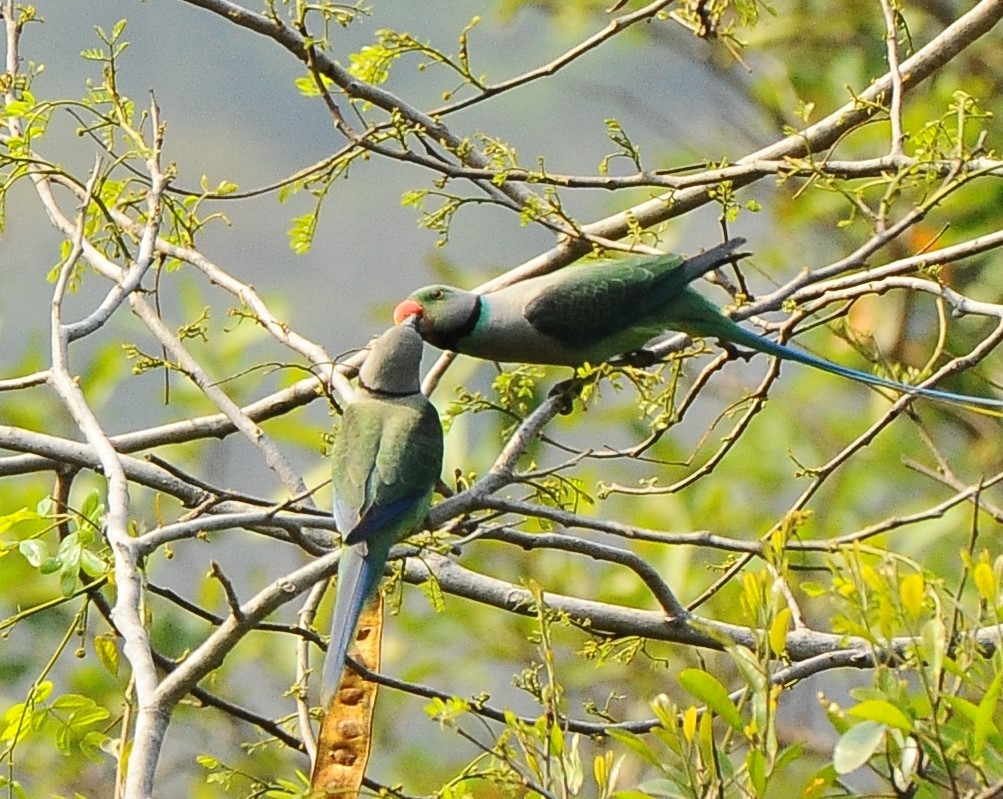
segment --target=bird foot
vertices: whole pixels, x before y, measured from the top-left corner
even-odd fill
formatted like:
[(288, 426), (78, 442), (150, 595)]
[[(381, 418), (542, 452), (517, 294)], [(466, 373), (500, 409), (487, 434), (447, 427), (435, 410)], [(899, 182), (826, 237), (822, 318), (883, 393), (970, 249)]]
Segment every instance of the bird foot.
[(587, 378), (574, 377), (567, 380), (561, 381), (554, 385), (548, 393), (548, 398), (558, 398), (562, 401), (558, 412), (562, 415), (569, 415), (573, 410), (574, 399), (578, 397), (584, 387), (591, 380)]
[(753, 350), (742, 349), (730, 342), (718, 340), (718, 345), (733, 359), (742, 360), (748, 362), (757, 353)]

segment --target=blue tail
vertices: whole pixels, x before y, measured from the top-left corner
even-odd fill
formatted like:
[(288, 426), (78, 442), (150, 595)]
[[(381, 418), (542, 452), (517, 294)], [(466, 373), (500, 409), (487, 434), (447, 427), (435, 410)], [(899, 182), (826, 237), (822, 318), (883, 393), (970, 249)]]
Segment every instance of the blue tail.
[(336, 598), (333, 614), (330, 638), (324, 664), (321, 685), (321, 704), (326, 712), (335, 693), (339, 686), (348, 649), (354, 638), (359, 617), (364, 604), (374, 592), (382, 576), (389, 548), (374, 547), (371, 542), (362, 542), (353, 546), (343, 547), (339, 565)]
[(996, 409), (995, 413), (990, 411), (990, 415), (999, 415), (1003, 408), (1003, 400), (971, 396), (930, 388), (908, 385), (889, 379), (852, 369), (812, 355), (802, 350), (794, 349), (752, 332), (729, 321), (727, 332), (722, 336), (720, 330), (716, 334), (731, 343), (745, 346), (763, 353), (803, 364), (829, 373), (847, 378), (866, 384), (890, 389), (902, 393), (963, 406), (977, 412), (987, 412), (982, 409)]

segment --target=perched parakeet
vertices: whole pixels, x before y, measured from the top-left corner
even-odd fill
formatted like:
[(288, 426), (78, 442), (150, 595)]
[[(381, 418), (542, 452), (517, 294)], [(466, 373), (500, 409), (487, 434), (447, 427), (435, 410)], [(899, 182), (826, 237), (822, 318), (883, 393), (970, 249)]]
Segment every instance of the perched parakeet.
[(1003, 408), (1003, 401), (911, 386), (836, 364), (774, 341), (739, 326), (690, 285), (694, 279), (738, 256), (733, 253), (745, 240), (733, 239), (692, 258), (670, 255), (568, 267), (547, 275), (531, 278), (486, 295), (479, 295), (446, 285), (433, 285), (417, 290), (395, 308), (394, 319), (418, 316), (417, 329), (424, 339), (437, 347), (489, 360), (577, 366), (587, 362), (594, 364), (641, 351), (646, 343), (670, 330), (698, 337), (707, 337), (806, 365), (860, 382), (932, 399), (976, 407)]
[(431, 504), (433, 488), (440, 475), (443, 455), (443, 433), (436, 409), (421, 392), (419, 372), (423, 343), (410, 320), (387, 331), (374, 341), (360, 370), (356, 399), (346, 408), (332, 448), (333, 513), (343, 540), (330, 640), (323, 671), (321, 698), (325, 709), (337, 688), (362, 607), (379, 586), (390, 548), (423, 521)]

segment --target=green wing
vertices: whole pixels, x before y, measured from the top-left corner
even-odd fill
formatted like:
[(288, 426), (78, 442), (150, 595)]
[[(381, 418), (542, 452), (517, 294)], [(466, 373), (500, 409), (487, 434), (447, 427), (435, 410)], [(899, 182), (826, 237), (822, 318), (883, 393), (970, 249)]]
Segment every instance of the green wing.
[(423, 400), (414, 404), (362, 400), (351, 405), (346, 409), (332, 454), (334, 509), (339, 528), (350, 544), (390, 530), (395, 537), (407, 532), (403, 527), (415, 523), (427, 511), (432, 488), (440, 473), (443, 449), (441, 426), (433, 406)]
[[(562, 280), (549, 286), (530, 300), (523, 309), (524, 316), (535, 329), (569, 346), (583, 348), (621, 332), (650, 310), (656, 275), (650, 265), (634, 261), (574, 266), (562, 271)], [(681, 263), (679, 256), (671, 256), (675, 265)]]
[(535, 296), (524, 308), (525, 317), (535, 329), (567, 345), (582, 348), (656, 321), (662, 307), (683, 294), (692, 281), (738, 256), (734, 252), (745, 240), (736, 237), (692, 258), (673, 255), (593, 264), (561, 270), (561, 278)]

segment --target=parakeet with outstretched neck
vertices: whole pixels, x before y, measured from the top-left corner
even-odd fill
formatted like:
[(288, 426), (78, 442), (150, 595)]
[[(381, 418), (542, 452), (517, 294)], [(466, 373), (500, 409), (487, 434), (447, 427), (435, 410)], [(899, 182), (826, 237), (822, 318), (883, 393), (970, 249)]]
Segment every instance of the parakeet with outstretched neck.
[(321, 700), (326, 709), (336, 690), (363, 605), (378, 587), (391, 547), (422, 523), (431, 503), (434, 486), (440, 475), (443, 455), (443, 433), (436, 409), (421, 392), (419, 371), (423, 344), (410, 319), (385, 332), (374, 341), (360, 370), (356, 398), (345, 410), (332, 447), (333, 513), (343, 540), (330, 640), (322, 677)]
[(568, 267), (547, 275), (532, 278), (481, 296), (446, 285), (433, 285), (417, 290), (395, 308), (394, 318), (417, 317), (417, 330), (426, 341), (440, 348), (489, 360), (576, 366), (586, 362), (595, 364), (642, 351), (645, 344), (671, 330), (744, 347), (864, 383), (913, 395), (974, 407), (1003, 409), (1003, 400), (968, 396), (936, 389), (916, 387), (849, 368), (784, 345), (739, 326), (691, 286), (694, 279), (740, 256), (734, 252), (745, 240), (732, 239), (692, 258), (670, 255)]

